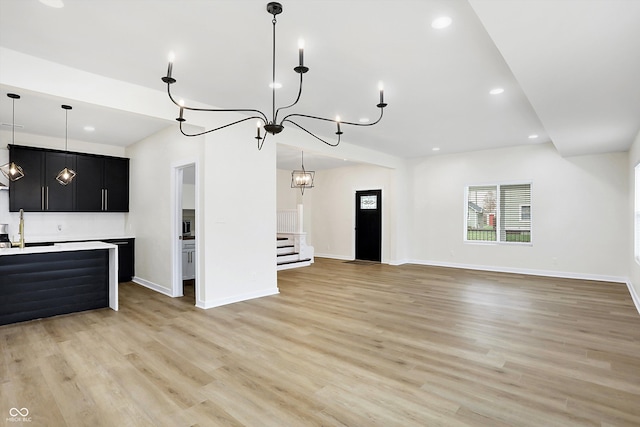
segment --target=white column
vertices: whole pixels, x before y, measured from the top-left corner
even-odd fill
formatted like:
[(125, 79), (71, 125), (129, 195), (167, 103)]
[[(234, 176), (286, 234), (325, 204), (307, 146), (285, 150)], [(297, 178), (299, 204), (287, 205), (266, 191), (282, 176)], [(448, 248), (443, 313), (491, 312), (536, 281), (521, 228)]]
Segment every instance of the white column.
[(303, 231), (303, 205), (298, 203), (297, 208), (297, 216), (298, 214), (297, 221), (297, 228), (296, 232), (298, 233), (302, 233)]

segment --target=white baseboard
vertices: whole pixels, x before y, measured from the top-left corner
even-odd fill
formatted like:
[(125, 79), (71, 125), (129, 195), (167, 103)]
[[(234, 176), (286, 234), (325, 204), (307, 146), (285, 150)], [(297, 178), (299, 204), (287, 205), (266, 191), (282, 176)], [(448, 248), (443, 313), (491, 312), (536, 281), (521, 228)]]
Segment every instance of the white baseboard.
[(353, 257), (345, 256), (330, 254), (315, 253), (315, 257), (325, 258), (343, 260), (348, 261), (353, 260)]
[(203, 309), (208, 309), (217, 307), (225, 305), (257, 298), (279, 294), (279, 290), (276, 286), (275, 288), (271, 288), (260, 291), (236, 295), (231, 297), (222, 298), (214, 300), (208, 301), (198, 301), (196, 306)]
[(396, 266), (402, 265), (405, 264), (410, 263), (410, 261), (405, 259), (401, 259), (403, 260), (393, 260), (389, 261), (389, 265)]
[(629, 291), (631, 295), (633, 301), (639, 314), (640, 314), (640, 296), (637, 294), (635, 289), (633, 285), (630, 280), (627, 280), (626, 283)]
[(411, 260), (410, 263), (414, 264), (454, 268), (474, 270), (496, 272), (510, 273), (539, 276), (598, 281), (608, 282), (627, 283), (627, 279), (623, 277), (617, 276), (600, 275), (579, 273), (558, 271), (516, 268), (496, 266), (492, 266), (452, 263), (435, 261), (419, 260)]
[(171, 290), (161, 286), (155, 283), (141, 278), (136, 276), (135, 275), (132, 279), (133, 282), (150, 289), (170, 297), (173, 297)]

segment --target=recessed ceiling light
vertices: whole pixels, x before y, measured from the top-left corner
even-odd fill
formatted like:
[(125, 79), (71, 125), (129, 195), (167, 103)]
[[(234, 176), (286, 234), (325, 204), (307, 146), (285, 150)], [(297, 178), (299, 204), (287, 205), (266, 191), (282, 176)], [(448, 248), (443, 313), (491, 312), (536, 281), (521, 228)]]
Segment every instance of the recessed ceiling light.
[(370, 119), (366, 117), (362, 117), (364, 118), (360, 118), (359, 121), (361, 123), (366, 123), (370, 122)]
[(39, 0), (41, 3), (47, 6), (54, 8), (63, 8), (64, 6), (63, 0)]
[(88, 132), (92, 132), (95, 131), (95, 127), (94, 127), (90, 125), (85, 125), (83, 129)]
[(433, 20), (431, 24), (432, 28), (437, 29), (442, 29), (447, 27), (451, 25), (452, 21), (452, 19), (448, 16), (442, 16)]
[(279, 89), (282, 88), (282, 84), (278, 82), (273, 82), (269, 84), (269, 88), (275, 89)]
[(504, 89), (499, 87), (497, 88), (491, 89), (489, 93), (492, 95), (496, 95), (501, 94), (504, 92)]
[(540, 136), (536, 134), (532, 134), (527, 137), (530, 139), (536, 139)]
[(432, 151), (436, 152), (441, 150), (440, 149), (439, 147), (435, 147), (431, 149), (433, 150)]

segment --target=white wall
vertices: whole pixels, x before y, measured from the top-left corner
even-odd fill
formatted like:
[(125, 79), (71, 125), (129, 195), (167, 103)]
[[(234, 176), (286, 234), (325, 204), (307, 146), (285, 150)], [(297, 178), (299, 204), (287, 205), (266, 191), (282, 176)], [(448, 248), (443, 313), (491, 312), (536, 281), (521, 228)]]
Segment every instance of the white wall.
[[(411, 255), (415, 262), (431, 264), (525, 272), (574, 277), (584, 277), (606, 280), (624, 281), (628, 270), (627, 255), (629, 244), (627, 153), (620, 153), (562, 158), (551, 144), (545, 144), (444, 156), (435, 156), (415, 161), (413, 172), (413, 223), (411, 227)], [(467, 185), (494, 183), (507, 183), (514, 181), (532, 181), (532, 245), (464, 243), (464, 232), (464, 190)]]
[(315, 188), (305, 190), (304, 201), (304, 210), (310, 214), (310, 223), (307, 230), (310, 244), (314, 245), (316, 256), (343, 259), (353, 259), (355, 255), (355, 191), (362, 190), (381, 189), (383, 209), (382, 214), (382, 262), (388, 262), (394, 258), (391, 252), (391, 240), (395, 238), (391, 233), (393, 229), (391, 221), (393, 217), (392, 206), (394, 187), (394, 170), (378, 166), (364, 165), (359, 165), (320, 171), (315, 171)]
[(199, 236), (203, 235), (201, 225), (204, 225), (204, 274), (206, 281), (206, 292), (205, 307), (212, 307), (238, 301), (274, 294), (278, 292), (276, 266), (276, 152), (274, 144), (266, 144), (259, 152), (251, 135), (255, 132), (255, 124), (244, 126), (237, 126), (206, 136), (204, 151), (204, 173), (202, 179), (204, 202), (202, 212), (203, 222), (198, 226)]
[(195, 199), (196, 201), (195, 192), (195, 184), (183, 184), (183, 192), (182, 205), (183, 209), (190, 210), (195, 210)]
[[(298, 203), (303, 203), (303, 202), (300, 190), (291, 188), (291, 170), (283, 170), (279, 169), (276, 171), (277, 181), (276, 191), (277, 195), (277, 210), (287, 210), (296, 209)], [(313, 189), (304, 190), (308, 195)]]
[(188, 163), (202, 156), (202, 139), (187, 139), (181, 136), (175, 128), (169, 128), (129, 146), (125, 152), (130, 159), (130, 211), (127, 226), (135, 232), (136, 242), (136, 278), (167, 294), (172, 294), (172, 250), (178, 235), (174, 236), (173, 223), (173, 191), (172, 172), (174, 165), (180, 162)]
[[(629, 178), (628, 193), (629, 206), (628, 210), (627, 223), (631, 232), (628, 234), (632, 235), (636, 232), (634, 228), (635, 192), (635, 166), (640, 163), (640, 134), (639, 132), (629, 152), (628, 174)], [(634, 253), (633, 238), (630, 238), (626, 250), (627, 255), (625, 258), (629, 265), (629, 276), (632, 293), (636, 305), (640, 312), (640, 264), (636, 261)]]
[[(41, 241), (60, 241), (64, 240), (117, 238), (132, 234), (125, 227), (126, 213), (42, 213), (26, 212), (25, 217), (25, 238), (26, 242)], [(7, 163), (9, 159), (9, 152), (6, 146), (11, 143), (18, 145), (57, 149), (64, 149), (64, 139), (24, 133), (15, 133), (15, 142), (10, 131), (0, 131), (0, 165)], [(69, 151), (124, 157), (124, 148), (120, 147), (90, 143), (76, 140), (68, 140), (68, 147)], [(0, 224), (9, 223), (9, 234), (11, 239), (18, 239), (19, 214), (9, 212), (9, 191), (2, 190), (0, 194)], [(8, 186), (7, 180), (0, 175), (2, 182)]]

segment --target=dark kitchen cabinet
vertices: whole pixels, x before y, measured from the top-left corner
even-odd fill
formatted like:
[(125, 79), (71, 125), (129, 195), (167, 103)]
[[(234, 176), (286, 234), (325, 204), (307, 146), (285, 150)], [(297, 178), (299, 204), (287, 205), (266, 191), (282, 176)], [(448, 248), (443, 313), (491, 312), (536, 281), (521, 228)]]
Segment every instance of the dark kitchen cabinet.
[(128, 212), (129, 208), (129, 159), (80, 154), (76, 156), (78, 177), (83, 177), (77, 180), (76, 189), (76, 210), (84, 212)]
[(38, 152), (33, 150), (15, 146), (9, 146), (10, 154), (10, 159), (22, 168), (24, 172), (24, 177), (16, 181), (10, 183), (9, 199), (10, 207), (10, 211), (15, 212), (24, 209), (24, 211), (43, 211), (44, 190), (42, 184), (42, 178), (44, 166), (44, 157), (43, 152)]
[(65, 186), (58, 183), (56, 179), (57, 174), (65, 167), (75, 169), (75, 156), (69, 153), (28, 147), (10, 146), (10, 160), (21, 166), (24, 172), (24, 177), (17, 181), (10, 182), (10, 211), (14, 212), (22, 209), (28, 212), (40, 212), (44, 211), (59, 212), (69, 212), (75, 210), (75, 181)]
[(75, 188), (76, 182), (75, 178), (69, 185), (61, 185), (56, 178), (59, 172), (66, 167), (73, 170), (76, 169), (76, 156), (68, 153), (51, 152), (45, 151), (45, 166), (43, 179), (44, 187), (44, 210), (54, 212), (69, 212), (74, 211)]
[[(14, 212), (20, 209), (30, 212), (129, 212), (129, 159), (20, 146), (9, 145), (10, 159), (22, 167), (25, 175), (22, 179), (10, 183), (10, 211)], [(77, 176), (69, 185), (63, 186), (57, 182), (56, 176), (65, 166), (77, 172)]]
[(131, 238), (126, 238), (122, 239), (118, 239), (104, 240), (104, 242), (114, 244), (118, 246), (118, 282), (126, 282), (131, 280), (135, 274), (135, 239)]
[(129, 212), (129, 159), (125, 158), (105, 158), (104, 163), (105, 167), (104, 172), (105, 198), (105, 210), (109, 212)]

